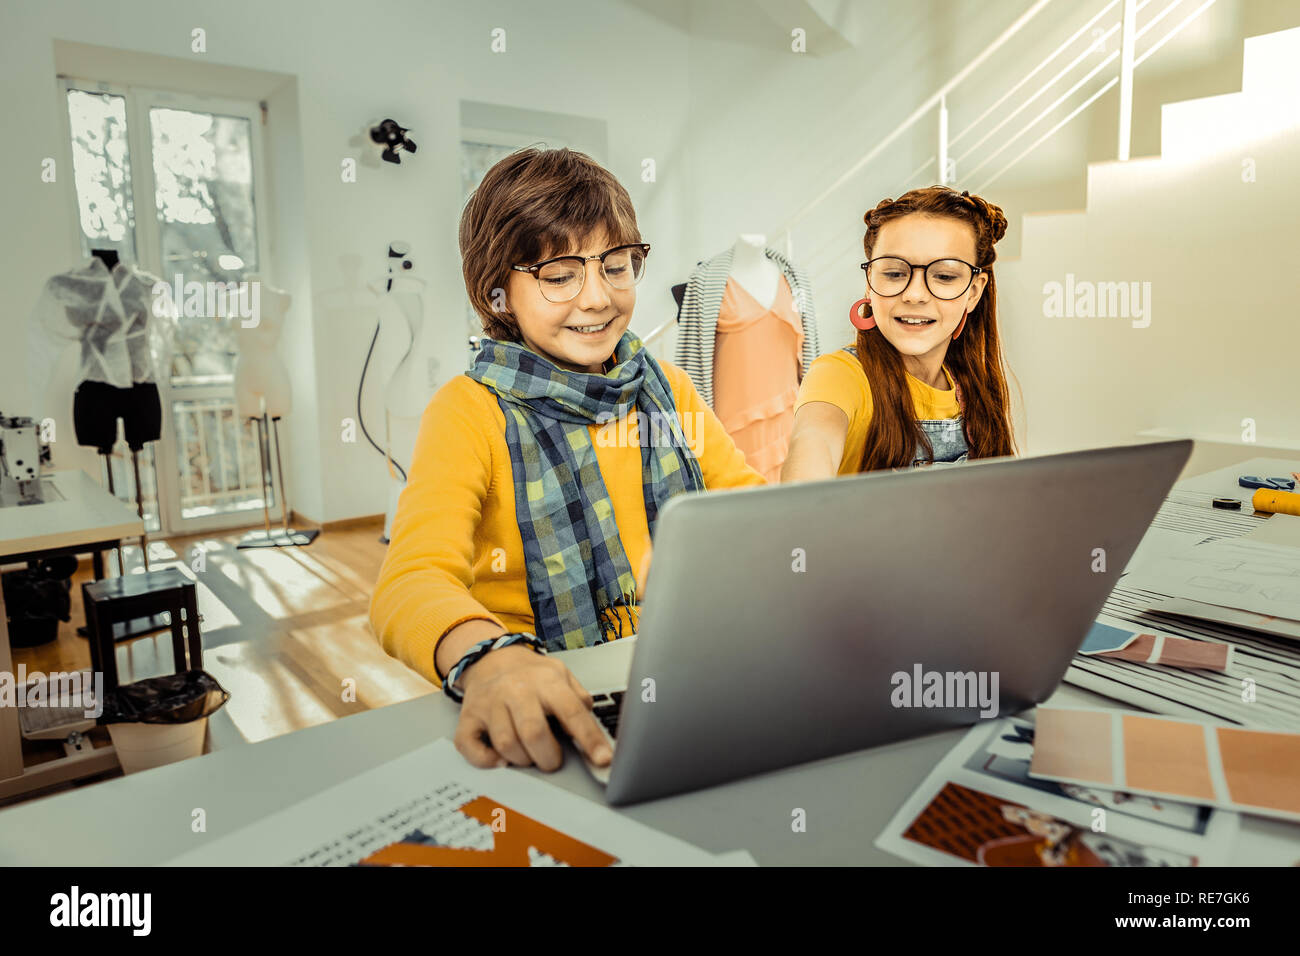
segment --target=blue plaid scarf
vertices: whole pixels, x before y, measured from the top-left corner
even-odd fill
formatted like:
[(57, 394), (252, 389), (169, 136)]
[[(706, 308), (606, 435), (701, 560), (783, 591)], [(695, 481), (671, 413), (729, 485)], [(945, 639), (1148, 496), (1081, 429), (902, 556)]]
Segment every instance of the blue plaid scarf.
[(645, 413), (639, 424), (644, 499), (648, 527), (652, 536), (659, 511), (675, 494), (705, 488), (700, 467), (685, 438), (671, 389), (662, 369), (637, 336), (627, 330), (614, 351), (615, 367), (605, 375), (565, 371), (521, 344), (485, 338), (467, 374), (494, 392), (506, 419), (506, 436), (513, 472), (517, 518), (524, 546), (527, 582), (536, 633), (551, 651), (599, 644), (621, 635), (621, 622), (613, 606), (637, 607), (636, 579), (623, 548), (588, 426), (605, 425), (615, 432), (618, 422), (633, 409)]

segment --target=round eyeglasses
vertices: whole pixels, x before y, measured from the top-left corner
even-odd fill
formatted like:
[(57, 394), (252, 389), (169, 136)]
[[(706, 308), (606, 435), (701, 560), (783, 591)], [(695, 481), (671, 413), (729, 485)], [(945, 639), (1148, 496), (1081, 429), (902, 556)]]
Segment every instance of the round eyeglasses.
[(639, 282), (645, 273), (645, 260), (651, 247), (647, 242), (614, 247), (597, 256), (565, 256), (553, 258), (530, 266), (514, 265), (512, 270), (531, 273), (536, 279), (543, 296), (549, 301), (556, 303), (567, 302), (577, 297), (584, 285), (587, 261), (600, 260), (601, 273), (608, 284), (615, 289), (623, 290), (631, 288)]
[(973, 282), (973, 277), (985, 270), (962, 260), (950, 258), (937, 260), (925, 265), (914, 265), (899, 257), (885, 256), (874, 258), (861, 264), (872, 292), (883, 297), (892, 297), (900, 294), (910, 285), (914, 269), (922, 269), (926, 287), (934, 297), (943, 300), (955, 299), (965, 293)]

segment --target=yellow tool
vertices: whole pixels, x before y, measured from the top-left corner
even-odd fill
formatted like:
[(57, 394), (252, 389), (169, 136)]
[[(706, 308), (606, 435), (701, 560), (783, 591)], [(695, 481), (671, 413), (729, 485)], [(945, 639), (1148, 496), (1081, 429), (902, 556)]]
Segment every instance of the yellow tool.
[(1300, 494), (1270, 489), (1261, 488), (1255, 492), (1252, 498), (1252, 504), (1256, 512), (1262, 512), (1279, 513), (1300, 516)]

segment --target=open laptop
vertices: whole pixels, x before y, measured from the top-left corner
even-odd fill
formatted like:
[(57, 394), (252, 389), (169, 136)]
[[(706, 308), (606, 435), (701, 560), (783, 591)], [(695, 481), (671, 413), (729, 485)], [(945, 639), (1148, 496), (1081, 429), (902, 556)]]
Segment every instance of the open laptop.
[(1192, 441), (1181, 440), (1020, 459), (984, 459), (955, 467), (872, 473), (829, 480), (677, 496), (660, 512), (637, 637), (562, 654), (572, 671), (596, 698), (596, 715), (608, 733), (616, 756), (606, 769), (587, 763), (613, 805), (646, 800), (973, 722), (985, 716), (1018, 712), (1050, 696), (1191, 453)]

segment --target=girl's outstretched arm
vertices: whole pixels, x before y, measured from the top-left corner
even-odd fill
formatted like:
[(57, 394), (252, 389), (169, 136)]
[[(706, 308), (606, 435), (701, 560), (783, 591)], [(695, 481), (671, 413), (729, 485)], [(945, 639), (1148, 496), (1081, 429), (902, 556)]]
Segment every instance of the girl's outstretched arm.
[(835, 478), (840, 469), (850, 418), (841, 408), (827, 402), (813, 401), (801, 406), (795, 413), (789, 450), (781, 474), (781, 483)]

